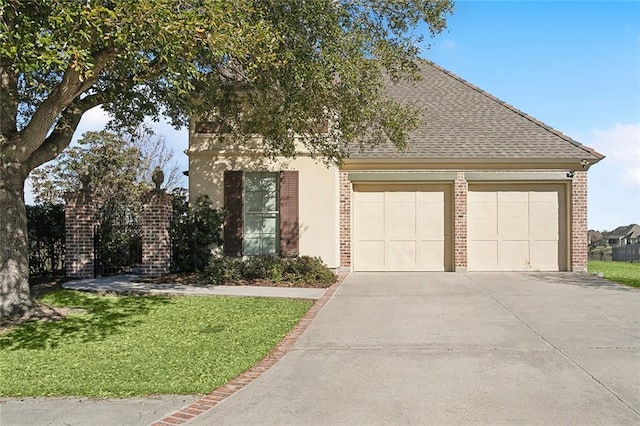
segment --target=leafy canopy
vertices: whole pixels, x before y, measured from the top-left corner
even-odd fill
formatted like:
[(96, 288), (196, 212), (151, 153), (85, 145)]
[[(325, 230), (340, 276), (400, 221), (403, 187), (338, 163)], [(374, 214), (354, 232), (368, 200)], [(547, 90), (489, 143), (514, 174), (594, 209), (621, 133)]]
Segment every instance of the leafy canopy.
[(411, 60), (417, 57), (420, 38), (411, 32), (424, 21), (431, 35), (442, 31), (453, 4), (448, 0), (390, 2), (381, 0), (290, 1), (286, 0), (0, 0), (0, 156), (26, 164), (30, 170), (58, 155), (69, 142), (83, 112), (99, 104), (121, 125), (134, 126), (146, 117), (168, 116), (176, 126), (186, 124), (190, 115), (216, 111), (218, 119), (231, 124), (238, 134), (262, 133), (265, 149), (272, 154), (294, 155), (294, 133), (308, 133), (309, 123), (333, 119), (330, 132), (310, 135), (303, 141), (311, 152), (337, 161), (344, 154), (335, 143), (337, 137), (349, 142), (366, 133), (379, 140), (389, 138), (400, 147), (404, 143), (407, 129), (417, 119), (410, 109), (382, 97), (383, 74), (398, 78), (412, 71)]

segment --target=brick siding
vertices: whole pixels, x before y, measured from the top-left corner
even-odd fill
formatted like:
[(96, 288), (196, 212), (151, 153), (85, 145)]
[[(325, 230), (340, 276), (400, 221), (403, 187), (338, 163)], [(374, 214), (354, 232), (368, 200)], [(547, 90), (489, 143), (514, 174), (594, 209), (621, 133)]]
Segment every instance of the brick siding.
[(142, 200), (143, 205), (141, 217), (142, 237), (142, 270), (145, 275), (152, 276), (156, 276), (168, 273), (170, 268), (171, 246), (169, 231), (172, 209), (171, 197), (162, 191), (153, 190), (143, 195)]
[(66, 276), (80, 279), (90, 278), (94, 278), (94, 231), (98, 218), (98, 209), (92, 194), (87, 192), (78, 192), (66, 194), (65, 221), (65, 268)]
[(351, 266), (351, 196), (352, 186), (350, 181), (349, 181), (347, 172), (340, 172), (339, 177), (339, 218), (340, 234), (340, 267), (347, 267)]
[(465, 178), (464, 172), (458, 172), (454, 184), (454, 237), (454, 271), (459, 272), (466, 272), (467, 268), (467, 202), (468, 184)]
[(582, 272), (586, 271), (588, 256), (587, 207), (587, 171), (576, 171), (572, 181), (571, 194), (571, 271)]

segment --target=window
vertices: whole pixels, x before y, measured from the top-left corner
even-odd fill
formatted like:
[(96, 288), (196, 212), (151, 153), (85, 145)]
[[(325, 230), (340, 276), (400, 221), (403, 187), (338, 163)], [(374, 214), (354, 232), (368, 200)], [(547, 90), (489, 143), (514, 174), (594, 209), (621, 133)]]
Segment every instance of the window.
[(246, 172), (239, 170), (226, 170), (223, 177), (225, 214), (224, 227), (224, 254), (233, 257), (261, 254), (278, 254), (284, 256), (295, 256), (299, 254), (299, 182), (298, 171), (290, 170), (273, 173), (265, 172)]
[(278, 190), (279, 174), (267, 172), (245, 172), (244, 177), (244, 191), (243, 251), (244, 255), (255, 255), (278, 254), (279, 209)]

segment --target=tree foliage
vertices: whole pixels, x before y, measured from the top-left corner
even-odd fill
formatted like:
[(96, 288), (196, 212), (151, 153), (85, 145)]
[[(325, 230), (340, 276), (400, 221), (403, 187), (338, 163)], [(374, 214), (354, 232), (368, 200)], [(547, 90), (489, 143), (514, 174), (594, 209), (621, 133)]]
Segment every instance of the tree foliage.
[[(175, 125), (186, 124), (189, 117), (215, 111), (217, 120), (240, 136), (261, 133), (266, 153), (295, 156), (295, 135), (304, 135), (302, 142), (311, 154), (322, 156), (329, 161), (340, 161), (345, 153), (339, 141), (353, 143), (364, 135), (372, 142), (388, 139), (402, 148), (408, 130), (417, 120), (415, 111), (386, 99), (383, 94), (383, 75), (396, 79), (411, 74), (419, 40), (414, 31), (422, 23), (421, 30), (432, 35), (441, 31), (452, 8), (451, 0), (410, 0), (394, 2), (385, 0), (179, 0), (0, 0), (0, 205), (5, 206), (5, 214), (0, 216), (0, 245), (14, 249), (0, 252), (0, 317), (17, 315), (33, 306), (28, 289), (28, 256), (24, 183), (30, 171), (58, 156), (69, 144), (83, 113), (99, 104), (112, 115), (117, 126), (133, 127), (148, 117), (168, 116)], [(329, 132), (309, 133), (309, 125), (330, 120)]]
[(273, 153), (294, 155), (293, 134), (307, 133), (310, 120), (337, 119), (330, 134), (310, 135), (307, 146), (311, 151), (335, 159), (342, 154), (336, 147), (335, 136), (351, 142), (367, 130), (372, 137), (388, 137), (402, 146), (406, 128), (415, 118), (408, 109), (382, 97), (382, 71), (397, 79), (413, 69), (411, 60), (417, 56), (419, 38), (411, 31), (423, 21), (431, 34), (441, 31), (452, 6), (448, 0), (390, 2), (381, 0), (303, 1), (190, 0), (177, 3), (173, 0), (81, 1), (3, 1), (0, 11), (0, 57), (3, 82), (3, 134), (6, 143), (21, 143), (20, 155), (33, 168), (60, 153), (84, 111), (100, 104), (122, 125), (136, 125), (145, 117), (169, 116), (175, 124), (185, 124), (191, 114), (216, 110), (222, 120), (233, 119), (233, 128), (240, 133), (261, 133), (265, 138), (265, 147)]
[(108, 130), (85, 132), (75, 145), (69, 147), (55, 160), (31, 172), (30, 181), (36, 203), (64, 203), (64, 194), (82, 190), (81, 179), (83, 175), (89, 176), (91, 189), (99, 204), (106, 205), (115, 202), (124, 207), (138, 206), (141, 194), (153, 188), (151, 175), (155, 167), (163, 168), (166, 177), (164, 187), (170, 190), (178, 184), (179, 171), (172, 153), (161, 136), (157, 136), (140, 127), (131, 135)]

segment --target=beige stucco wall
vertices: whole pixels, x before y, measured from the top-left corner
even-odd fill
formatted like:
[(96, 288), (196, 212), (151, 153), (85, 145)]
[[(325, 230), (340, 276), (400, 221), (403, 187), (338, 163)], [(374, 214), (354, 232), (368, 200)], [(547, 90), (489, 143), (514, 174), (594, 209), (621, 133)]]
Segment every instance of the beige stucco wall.
[(300, 255), (319, 256), (331, 268), (339, 267), (339, 253), (338, 184), (339, 176), (337, 167), (329, 167), (306, 156), (300, 156), (294, 159), (280, 159), (275, 161), (268, 159), (257, 153), (244, 155), (214, 151), (209, 149), (197, 150), (192, 138), (189, 167), (189, 191), (192, 198), (204, 193), (210, 196), (216, 208), (222, 208), (224, 204), (223, 177), (224, 170), (265, 171), (299, 170), (299, 243)]

